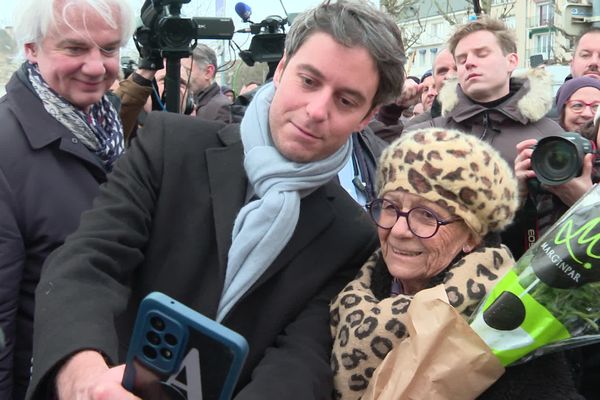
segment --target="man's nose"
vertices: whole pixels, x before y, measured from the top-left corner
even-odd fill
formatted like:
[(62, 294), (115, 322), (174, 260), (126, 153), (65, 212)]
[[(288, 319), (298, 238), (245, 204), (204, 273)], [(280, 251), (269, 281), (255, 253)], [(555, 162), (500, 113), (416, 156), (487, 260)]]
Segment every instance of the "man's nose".
[(87, 55), (84, 63), (82, 67), (82, 72), (88, 75), (93, 76), (97, 76), (102, 75), (106, 72), (105, 63), (105, 58), (100, 49), (96, 48), (90, 51)]
[(327, 119), (328, 111), (329, 104), (331, 100), (332, 95), (325, 90), (322, 90), (315, 93), (310, 97), (309, 101), (306, 106), (306, 111), (308, 115), (312, 120), (317, 121), (322, 121)]
[(469, 53), (466, 57), (465, 60), (465, 68), (472, 68), (474, 65), (475, 67), (475, 56)]

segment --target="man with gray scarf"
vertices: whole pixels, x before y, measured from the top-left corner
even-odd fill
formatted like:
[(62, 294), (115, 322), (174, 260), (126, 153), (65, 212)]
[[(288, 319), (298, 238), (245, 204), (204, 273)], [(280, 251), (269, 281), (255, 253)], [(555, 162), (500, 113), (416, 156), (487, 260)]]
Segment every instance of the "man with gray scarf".
[(328, 302), (352, 278), (376, 245), (375, 233), (364, 212), (333, 179), (350, 157), (349, 134), (366, 126), (379, 105), (389, 101), (401, 91), (403, 77), (401, 33), (393, 20), (367, 3), (342, 0), (324, 3), (296, 18), (286, 39), (285, 56), (278, 65), (273, 82), (259, 89), (239, 127), (167, 113), (150, 114), (139, 136), (115, 168), (92, 209), (82, 219), (79, 230), (48, 260), (37, 293), (39, 306), (36, 310), (33, 377), (28, 396), (33, 399), (55, 394), (59, 399), (92, 398), (132, 399), (132, 395), (121, 387), (124, 357), (138, 303), (148, 292), (161, 291), (245, 336), (251, 348), (235, 390), (235, 399), (329, 399), (332, 392)]

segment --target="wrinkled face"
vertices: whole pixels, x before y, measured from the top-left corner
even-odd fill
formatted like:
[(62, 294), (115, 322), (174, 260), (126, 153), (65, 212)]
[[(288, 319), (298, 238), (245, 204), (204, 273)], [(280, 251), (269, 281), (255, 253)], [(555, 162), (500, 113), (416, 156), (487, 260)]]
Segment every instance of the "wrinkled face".
[(68, 23), (60, 19), (60, 12), (57, 18), (57, 26), (50, 29), (40, 43), (29, 43), (25, 45), (25, 53), (28, 60), (32, 63), (37, 63), (43, 78), (52, 89), (76, 107), (84, 111), (88, 111), (91, 105), (98, 102), (118, 77), (119, 65), (120, 31), (112, 28), (98, 15), (87, 7), (80, 7), (72, 6), (66, 10), (66, 19)]
[(328, 34), (318, 32), (311, 35), (288, 61), (285, 56), (280, 62), (274, 76), (274, 82), (276, 89), (269, 113), (269, 123), (274, 144), (283, 155), (290, 160), (298, 162), (308, 162), (323, 159), (334, 153), (346, 142), (353, 131), (359, 130), (366, 126), (376, 110), (372, 109), (372, 102), (378, 87), (379, 75), (374, 62), (367, 50), (362, 47), (346, 47), (338, 43)]
[(598, 79), (600, 79), (600, 32), (591, 32), (581, 37), (573, 57), (571, 64), (571, 72), (573, 77), (588, 76)]
[(189, 87), (193, 95), (196, 95), (206, 89), (212, 82), (214, 66), (210, 65), (203, 66), (193, 62), (191, 57), (189, 57), (181, 60), (181, 77), (187, 82), (189, 78)]
[(434, 84), (434, 77), (430, 76), (423, 80), (422, 85), (423, 87), (421, 97), (421, 102), (423, 106), (423, 109), (425, 112), (430, 110), (433, 102), (438, 93), (435, 89)]
[[(593, 107), (597, 108), (600, 103), (600, 90), (592, 87), (583, 87), (574, 92), (565, 105), (563, 123), (563, 127), (566, 131), (579, 132), (586, 122), (593, 120), (596, 112)], [(586, 103), (592, 105), (587, 107)]]
[[(424, 239), (415, 236), (408, 227), (406, 218), (400, 217), (394, 226), (389, 230), (378, 228), (378, 232), (383, 258), (391, 275), (396, 278), (402, 283), (405, 293), (414, 294), (425, 287), (431, 278), (435, 276), (445, 269), (464, 247), (474, 248), (476, 242), (467, 225), (462, 221), (440, 226), (436, 234), (430, 238)], [(383, 198), (390, 200), (402, 210), (406, 212), (415, 207), (425, 207), (431, 210), (443, 221), (454, 217), (448, 210), (420, 196), (399, 191), (392, 191), (384, 194)]]
[(434, 63), (433, 70), (434, 84), (435, 90), (439, 93), (446, 79), (456, 75), (457, 68), (455, 63), (454, 58), (448, 49), (443, 49), (437, 56)]
[(481, 102), (488, 102), (496, 100), (508, 94), (510, 75), (518, 65), (518, 57), (514, 52), (504, 55), (496, 38), (490, 31), (478, 31), (468, 35), (458, 42), (454, 52), (459, 82), (464, 93), (472, 99)]

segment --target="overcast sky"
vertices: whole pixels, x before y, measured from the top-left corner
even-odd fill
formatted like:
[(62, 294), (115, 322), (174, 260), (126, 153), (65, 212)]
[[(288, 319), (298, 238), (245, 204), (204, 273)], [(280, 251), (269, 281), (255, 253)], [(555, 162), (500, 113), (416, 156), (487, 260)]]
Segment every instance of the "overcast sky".
[[(319, 4), (321, 0), (249, 0), (245, 2), (251, 7), (253, 12), (252, 19), (255, 23), (270, 15), (279, 15), (284, 16), (283, 4), (288, 13), (296, 13)], [(226, 16), (233, 18), (236, 28), (240, 28), (244, 27), (240, 19), (235, 13), (235, 4), (239, 1), (227, 0), (193, 0), (188, 4), (184, 4), (182, 10), (187, 16), (215, 16), (216, 3), (223, 2)], [(0, 0), (0, 26), (3, 27), (12, 24), (13, 13), (17, 0)], [(130, 0), (138, 10), (144, 0)], [(373, 3), (379, 4), (379, 0), (372, 0)]]

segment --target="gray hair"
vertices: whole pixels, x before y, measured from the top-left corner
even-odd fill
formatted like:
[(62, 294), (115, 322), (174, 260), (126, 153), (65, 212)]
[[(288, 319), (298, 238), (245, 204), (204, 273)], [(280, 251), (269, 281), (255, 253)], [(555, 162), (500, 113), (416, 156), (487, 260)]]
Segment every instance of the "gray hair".
[(387, 15), (369, 4), (364, 4), (349, 0), (338, 0), (337, 2), (325, 1), (317, 7), (302, 14), (295, 18), (285, 41), (286, 63), (290, 60), (306, 40), (313, 34), (317, 32), (328, 33), (336, 42), (348, 47), (355, 47), (360, 46), (366, 48), (376, 65), (379, 75), (379, 84), (372, 105), (376, 106), (390, 102), (401, 93), (405, 73), (403, 65), (405, 59), (401, 33), (396, 23)]
[(214, 50), (205, 44), (199, 43), (193, 51), (192, 56), (194, 62), (198, 67), (203, 68), (209, 65), (213, 65), (216, 72), (217, 64), (217, 58)]
[(72, 6), (83, 10), (85, 17), (86, 8), (102, 17), (111, 28), (119, 29), (121, 34), (121, 46), (125, 45), (130, 38), (135, 27), (133, 10), (128, 0), (18, 0), (15, 17), (15, 37), (20, 46), (29, 43), (40, 43), (51, 29), (55, 28), (60, 19), (70, 26), (67, 12)]

